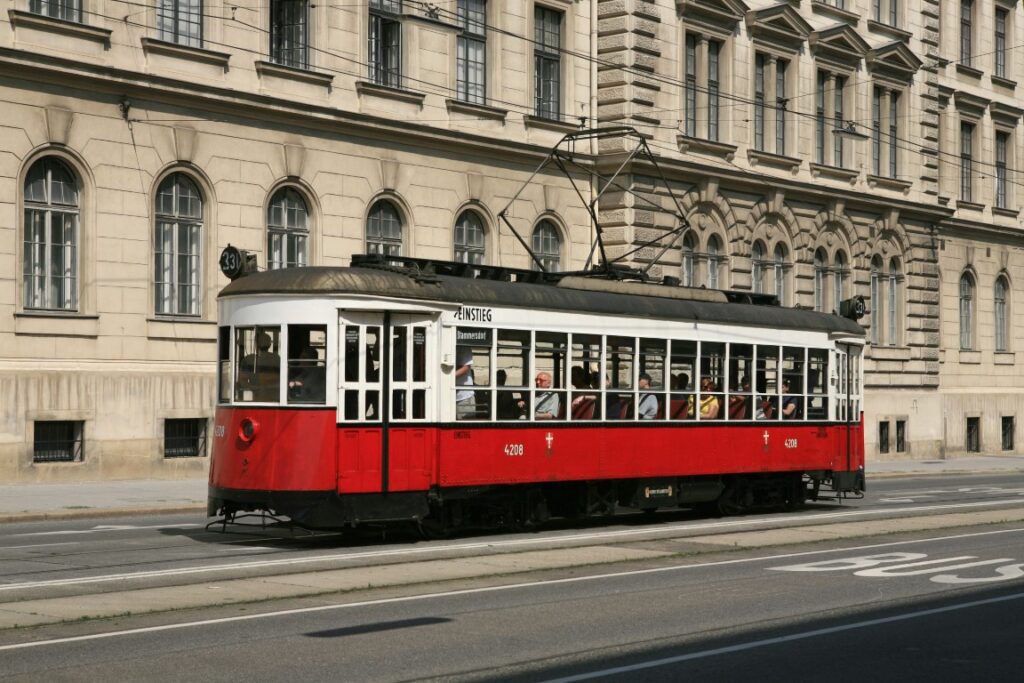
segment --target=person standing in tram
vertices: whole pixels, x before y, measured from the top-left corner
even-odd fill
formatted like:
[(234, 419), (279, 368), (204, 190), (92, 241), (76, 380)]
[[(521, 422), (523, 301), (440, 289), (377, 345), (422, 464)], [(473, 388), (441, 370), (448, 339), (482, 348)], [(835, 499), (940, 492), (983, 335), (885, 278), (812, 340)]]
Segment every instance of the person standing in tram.
[[(544, 420), (557, 419), (560, 407), (560, 398), (557, 393), (550, 391), (537, 392), (535, 415), (535, 419)], [(535, 382), (538, 389), (550, 389), (552, 383), (551, 376), (548, 372), (542, 371), (536, 375)]]
[[(657, 396), (652, 393), (641, 393), (640, 395), (637, 413), (640, 418), (646, 420), (656, 419), (658, 416), (658, 403)], [(647, 373), (640, 373), (638, 380), (638, 387), (641, 391), (646, 390), (651, 388), (651, 376)]]
[[(468, 346), (456, 346), (456, 359), (455, 382), (458, 387), (474, 387), (473, 362), (472, 348)], [(459, 389), (456, 393), (456, 415), (458, 420), (472, 419), (476, 416), (475, 395), (473, 389)]]

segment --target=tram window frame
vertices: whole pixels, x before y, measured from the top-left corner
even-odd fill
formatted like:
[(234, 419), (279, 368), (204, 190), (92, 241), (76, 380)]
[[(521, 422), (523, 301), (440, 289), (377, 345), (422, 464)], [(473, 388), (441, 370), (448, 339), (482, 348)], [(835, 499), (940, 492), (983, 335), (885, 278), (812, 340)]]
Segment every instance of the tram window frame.
[(220, 326), (218, 333), (218, 403), (227, 403), (231, 401), (232, 393), (231, 335), (231, 326)]
[[(459, 326), (455, 328), (456, 350), (456, 373), (465, 363), (467, 353), (470, 366), (469, 373), (473, 384), (459, 385), (456, 376), (455, 393), (456, 421), (489, 420), (493, 418), (493, 403), (491, 399), (493, 391), (492, 379), (494, 375), (492, 358), (495, 337), (493, 328), (469, 326)], [(460, 393), (467, 395), (460, 398)]]
[(685, 339), (672, 339), (670, 343), (669, 351), (670, 367), (669, 371), (672, 378), (672, 384), (669, 403), (669, 419), (674, 421), (695, 419), (694, 412), (694, 398), (696, 385), (699, 381), (698, 372), (698, 344), (695, 340)]
[[(235, 378), (233, 396), (235, 403), (281, 403), (282, 374), (281, 369), (282, 361), (280, 353), (282, 335), (280, 325), (266, 326), (257, 325), (236, 327), (234, 340), (235, 352)], [(261, 355), (258, 343), (262, 333), (270, 337), (271, 343), (267, 348), (273, 350)], [(271, 364), (276, 356), (276, 372)], [(260, 355), (266, 356), (267, 361), (260, 361)], [(247, 364), (253, 365), (251, 370), (247, 368)], [(246, 337), (251, 334), (247, 342)]]
[(755, 415), (753, 399), (753, 386), (751, 378), (755, 376), (755, 346), (750, 343), (728, 343), (728, 393), (726, 419), (743, 421), (753, 419)]
[(780, 404), (779, 395), (781, 384), (779, 380), (781, 368), (781, 353), (779, 345), (758, 344), (755, 349), (755, 383), (753, 388), (756, 396), (755, 405), (755, 419), (762, 420), (774, 420), (781, 419), (778, 408)]
[(605, 406), (608, 419), (633, 420), (635, 411), (636, 361), (636, 338), (619, 335), (606, 335), (604, 341), (604, 357), (603, 378)]
[(604, 404), (601, 389), (601, 375), (603, 363), (604, 336), (599, 334), (579, 334), (573, 333), (570, 340), (570, 408), (566, 412), (567, 418), (578, 421), (589, 421), (602, 419)]
[[(531, 393), (533, 411), (531, 417), (535, 420), (563, 420), (568, 409), (566, 399), (566, 389), (568, 370), (569, 333), (541, 330), (534, 332), (533, 353), (534, 385), (536, 385), (536, 380), (543, 371), (551, 376), (551, 387), (540, 388), (534, 387)], [(541, 415), (551, 414), (550, 418), (539, 416), (537, 411), (540, 407), (538, 397), (550, 393), (558, 397), (558, 406), (554, 414), (544, 411)]]
[[(667, 413), (666, 389), (668, 384), (666, 380), (666, 370), (668, 363), (668, 344), (666, 339), (642, 337), (638, 339), (636, 396), (635, 401), (637, 419), (664, 420)], [(657, 402), (655, 414), (646, 419), (641, 412), (647, 395), (653, 395)], [(645, 391), (639, 387), (640, 378), (643, 374), (650, 377), (649, 388)]]
[[(532, 372), (532, 333), (528, 330), (502, 328), (496, 330), (495, 339), (494, 377), (495, 384), (494, 391), (495, 419), (499, 421), (527, 419), (530, 413), (530, 391)], [(505, 384), (498, 384), (499, 372), (505, 373)]]
[(806, 390), (807, 400), (805, 415), (806, 419), (817, 420), (827, 420), (829, 415), (829, 385), (831, 374), (829, 364), (831, 359), (828, 349), (817, 347), (807, 348), (806, 381)]
[[(326, 369), (327, 343), (327, 325), (292, 324), (286, 327), (287, 345), (287, 402), (291, 405), (325, 405), (327, 393)], [(302, 353), (308, 349), (314, 353), (316, 357), (302, 357)]]
[[(802, 347), (783, 346), (782, 351), (781, 369), (782, 375), (782, 386), (788, 381), (790, 389), (788, 393), (782, 394), (779, 413), (781, 419), (798, 420), (805, 420), (806, 410), (806, 370), (807, 349)], [(796, 402), (796, 414), (788, 419), (784, 414), (788, 396)]]
[[(696, 417), (699, 421), (720, 420), (724, 418), (725, 408), (725, 395), (723, 388), (726, 379), (727, 343), (718, 341), (702, 341), (699, 345), (699, 356), (700, 378), (697, 389), (696, 412)], [(707, 387), (705, 379), (710, 383)]]

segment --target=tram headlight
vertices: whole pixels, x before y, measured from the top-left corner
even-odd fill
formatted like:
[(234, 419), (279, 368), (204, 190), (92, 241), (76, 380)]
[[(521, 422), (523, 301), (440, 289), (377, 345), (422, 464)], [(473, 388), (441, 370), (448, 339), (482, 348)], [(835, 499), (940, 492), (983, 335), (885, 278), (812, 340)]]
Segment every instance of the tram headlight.
[(259, 423), (252, 418), (246, 417), (241, 421), (238, 432), (238, 436), (241, 441), (248, 443), (252, 441), (259, 431)]

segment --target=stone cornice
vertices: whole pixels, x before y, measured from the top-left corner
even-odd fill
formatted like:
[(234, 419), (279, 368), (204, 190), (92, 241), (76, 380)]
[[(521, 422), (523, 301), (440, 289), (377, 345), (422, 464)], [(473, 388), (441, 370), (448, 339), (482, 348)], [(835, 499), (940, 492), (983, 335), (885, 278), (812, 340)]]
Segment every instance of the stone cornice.
[(507, 118), (508, 110), (497, 108), (492, 106), (466, 102), (455, 99), (446, 99), (445, 101), (448, 112), (455, 112), (480, 118), (503, 121)]
[(358, 81), (356, 84), (356, 90), (360, 97), (367, 95), (422, 106), (426, 96), (422, 93), (404, 89), (385, 86), (367, 81)]
[(827, 28), (812, 32), (808, 38), (809, 47), (814, 57), (853, 68), (868, 54), (870, 47), (852, 26), (844, 23), (840, 23)]
[(748, 31), (755, 42), (762, 42), (772, 45), (776, 45), (791, 50), (798, 50), (814, 29), (799, 14), (795, 9), (786, 3), (782, 3), (761, 9), (746, 12), (745, 21)]
[(101, 43), (109, 47), (112, 30), (90, 26), (86, 24), (59, 19), (21, 10), (9, 9), (8, 14), (11, 25), (16, 29), (22, 27), (34, 28)]
[(904, 83), (910, 82), (923, 63), (906, 44), (900, 41), (895, 41), (869, 50), (866, 56), (866, 63), (872, 74), (881, 74), (891, 76)]
[(266, 61), (255, 61), (255, 68), (261, 79), (268, 76), (298, 81), (321, 86), (329, 90), (333, 80), (333, 75), (319, 72), (308, 69), (304, 69), (282, 65)]
[(1017, 125), (1024, 111), (1020, 108), (1011, 105), (996, 101), (992, 101), (989, 105), (989, 112), (994, 122), (1013, 128)]
[(956, 90), (953, 95), (956, 108), (962, 112), (975, 117), (980, 118), (984, 115), (985, 110), (991, 102), (989, 99), (968, 93), (962, 90)]
[(145, 54), (159, 54), (187, 60), (206, 63), (221, 67), (222, 69), (227, 70), (231, 54), (204, 49), (146, 37), (142, 37), (141, 42)]

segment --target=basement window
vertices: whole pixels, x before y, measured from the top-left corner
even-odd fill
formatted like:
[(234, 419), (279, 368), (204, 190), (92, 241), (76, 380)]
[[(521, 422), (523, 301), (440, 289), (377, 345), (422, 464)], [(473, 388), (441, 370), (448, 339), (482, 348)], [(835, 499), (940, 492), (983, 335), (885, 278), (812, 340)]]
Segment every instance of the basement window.
[(206, 442), (207, 422), (206, 418), (192, 418), (188, 419), (166, 419), (164, 423), (164, 458), (190, 457), (201, 457), (206, 455)]
[(35, 421), (34, 428), (33, 462), (39, 463), (54, 462), (79, 462), (83, 460), (84, 421)]

